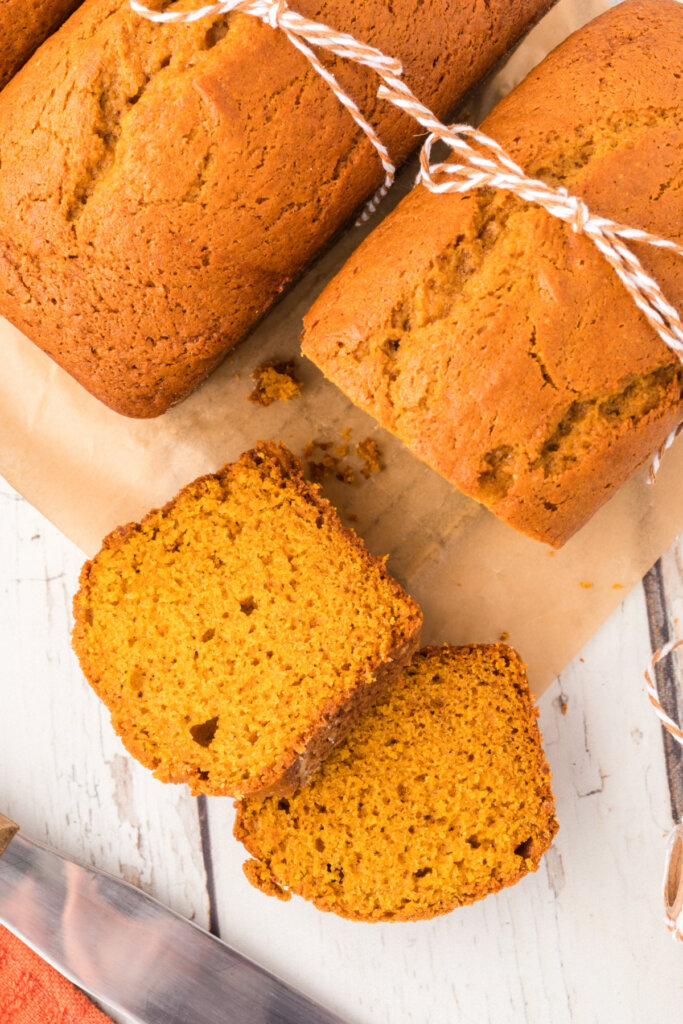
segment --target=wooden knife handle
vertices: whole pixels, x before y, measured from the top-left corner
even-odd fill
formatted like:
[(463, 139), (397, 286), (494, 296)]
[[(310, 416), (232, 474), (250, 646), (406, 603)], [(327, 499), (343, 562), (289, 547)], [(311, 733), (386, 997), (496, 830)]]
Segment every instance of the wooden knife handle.
[(0, 812), (0, 855), (1, 857), (14, 836), (19, 831), (19, 826)]

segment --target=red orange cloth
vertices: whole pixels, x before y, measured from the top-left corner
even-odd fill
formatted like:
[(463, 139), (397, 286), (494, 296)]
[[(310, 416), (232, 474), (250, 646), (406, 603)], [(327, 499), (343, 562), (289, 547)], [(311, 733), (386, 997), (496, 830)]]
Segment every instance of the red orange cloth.
[(0, 925), (0, 1024), (111, 1024), (110, 1019), (106, 1017), (74, 986), (11, 933)]

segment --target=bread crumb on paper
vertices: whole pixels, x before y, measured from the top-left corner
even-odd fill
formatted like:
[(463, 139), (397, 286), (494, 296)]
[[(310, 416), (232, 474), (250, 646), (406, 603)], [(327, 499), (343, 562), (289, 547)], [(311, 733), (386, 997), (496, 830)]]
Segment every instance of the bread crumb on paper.
[(250, 402), (266, 407), (276, 401), (289, 401), (297, 397), (301, 393), (302, 385), (295, 375), (296, 365), (294, 360), (281, 361), (275, 360), (268, 360), (255, 368), (252, 372), (252, 377), (256, 382), (256, 386), (247, 398)]
[(361, 470), (364, 477), (367, 478), (374, 472), (379, 472), (383, 467), (381, 459), (381, 451), (378, 445), (372, 438), (368, 437), (357, 445), (355, 450), (356, 454), (362, 459), (364, 464)]
[[(336, 478), (339, 482), (351, 485), (356, 483), (358, 471), (366, 480), (373, 472), (379, 472), (383, 467), (380, 448), (374, 440), (368, 437), (353, 448), (350, 443), (351, 429), (346, 427), (342, 433), (343, 442), (339, 443), (333, 440), (310, 439), (304, 447), (302, 452), (308, 475), (312, 482), (322, 483), (331, 478)], [(346, 460), (355, 456), (361, 461), (360, 469), (356, 468)]]

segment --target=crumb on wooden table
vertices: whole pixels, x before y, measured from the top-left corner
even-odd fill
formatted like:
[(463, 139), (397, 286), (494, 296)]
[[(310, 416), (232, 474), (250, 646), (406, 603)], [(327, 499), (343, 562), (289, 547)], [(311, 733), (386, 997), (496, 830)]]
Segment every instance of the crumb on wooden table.
[(294, 360), (281, 361), (275, 360), (269, 360), (253, 369), (252, 378), (257, 382), (255, 387), (248, 397), (248, 401), (265, 407), (279, 400), (288, 401), (295, 398), (301, 393), (302, 385), (295, 375), (296, 365)]
[(585, 589), (589, 589), (593, 587), (594, 586), (593, 582), (589, 581), (580, 581), (578, 585), (583, 588)]
[(501, 633), (499, 638), (499, 642), (505, 642), (508, 640), (509, 636), (509, 632), (506, 630)]

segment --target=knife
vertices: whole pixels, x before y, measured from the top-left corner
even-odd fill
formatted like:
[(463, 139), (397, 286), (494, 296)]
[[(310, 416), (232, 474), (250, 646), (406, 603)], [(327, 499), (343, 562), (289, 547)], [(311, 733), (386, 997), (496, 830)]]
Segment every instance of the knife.
[(15, 823), (0, 813), (0, 922), (76, 985), (117, 1011), (126, 1014), (138, 1024), (346, 1024), (341, 1018), (318, 1005), (247, 958), (133, 886), (98, 869), (77, 863), (20, 833)]

